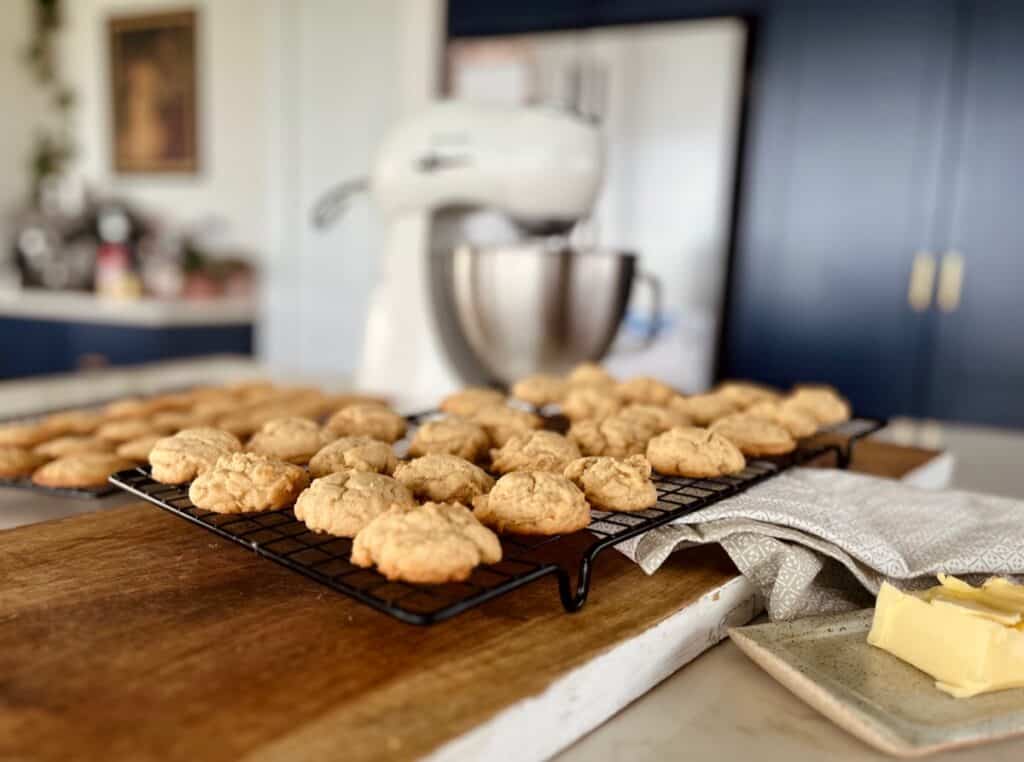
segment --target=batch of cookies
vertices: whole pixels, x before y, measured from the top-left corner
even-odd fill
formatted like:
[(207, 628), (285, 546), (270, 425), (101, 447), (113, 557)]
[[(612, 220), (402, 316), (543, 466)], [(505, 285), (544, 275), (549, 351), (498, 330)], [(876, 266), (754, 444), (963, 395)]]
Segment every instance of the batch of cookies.
[[(500, 535), (551, 535), (575, 532), (591, 524), (591, 511), (645, 511), (658, 501), (651, 473), (709, 479), (743, 471), (747, 458), (786, 454), (796, 448), (798, 439), (850, 418), (849, 404), (829, 387), (799, 387), (787, 394), (749, 382), (726, 382), (707, 394), (685, 396), (656, 379), (642, 376), (619, 382), (596, 364), (583, 364), (564, 377), (538, 373), (514, 384), (510, 397), (494, 389), (470, 387), (443, 399), (439, 416), (419, 425), (408, 440), (407, 457), (399, 461), (395, 445), (407, 435), (407, 420), (378, 399), (333, 397), (311, 390), (252, 383), (115, 403), (102, 410), (61, 413), (34, 424), (0, 428), (0, 465), (22, 459), (37, 485), (82, 486), (84, 472), (108, 474), (148, 460), (154, 481), (188, 487), (189, 500), (198, 508), (220, 513), (262, 512), (294, 506), (294, 515), (313, 532), (353, 539), (351, 563), (376, 569), (389, 579), (428, 584), (466, 580), (476, 566), (501, 561)], [(545, 429), (539, 410), (562, 413), (571, 423), (565, 435)]]

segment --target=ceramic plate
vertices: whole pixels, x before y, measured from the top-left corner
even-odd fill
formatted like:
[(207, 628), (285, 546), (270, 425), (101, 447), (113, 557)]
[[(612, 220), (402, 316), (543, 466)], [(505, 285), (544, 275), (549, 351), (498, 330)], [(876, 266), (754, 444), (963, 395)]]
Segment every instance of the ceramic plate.
[(934, 681), (926, 674), (866, 642), (873, 615), (873, 609), (832, 616), (808, 618), (789, 623), (771, 623), (730, 630), (730, 637), (743, 652), (799, 697), (851, 733), (887, 753), (906, 757), (923, 755), (959, 746), (976, 744), (1024, 733), (1024, 689), (1014, 689), (958, 700), (934, 688)]

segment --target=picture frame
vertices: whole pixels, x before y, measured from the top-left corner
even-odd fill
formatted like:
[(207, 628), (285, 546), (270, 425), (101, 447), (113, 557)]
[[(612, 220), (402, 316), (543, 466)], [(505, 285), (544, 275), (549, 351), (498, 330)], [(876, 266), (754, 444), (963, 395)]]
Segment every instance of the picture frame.
[(199, 171), (197, 83), (198, 79), (197, 32), (198, 20), (196, 10), (186, 9), (152, 14), (111, 17), (108, 21), (111, 109), (111, 154), (114, 171), (119, 174), (154, 173), (194, 174)]

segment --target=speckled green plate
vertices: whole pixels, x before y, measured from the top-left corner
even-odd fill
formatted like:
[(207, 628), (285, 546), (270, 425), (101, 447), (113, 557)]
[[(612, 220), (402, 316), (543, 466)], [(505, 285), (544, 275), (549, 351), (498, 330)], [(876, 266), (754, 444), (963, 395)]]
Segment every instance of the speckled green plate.
[(884, 752), (903, 757), (920, 756), (956, 747), (977, 744), (1024, 733), (1024, 689), (1007, 690), (967, 699), (955, 699), (935, 688), (933, 680), (926, 674), (865, 642), (874, 611), (870, 609), (840, 615), (808, 618), (794, 622), (763, 624), (729, 630), (731, 639), (745, 653), (792, 692), (846, 730)]

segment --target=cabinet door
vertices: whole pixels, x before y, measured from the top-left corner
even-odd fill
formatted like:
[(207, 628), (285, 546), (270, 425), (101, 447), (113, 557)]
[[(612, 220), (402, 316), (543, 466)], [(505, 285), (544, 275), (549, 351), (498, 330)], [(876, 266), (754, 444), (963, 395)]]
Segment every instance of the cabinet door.
[(785, 3), (765, 21), (759, 43), (737, 240), (719, 374), (754, 378), (785, 386), (800, 381), (820, 380), (837, 385), (863, 414), (886, 415), (914, 412), (914, 368), (924, 319), (907, 304), (908, 277), (915, 251), (925, 247), (934, 202), (955, 24), (952, 3), (927, 0), (897, 2), (823, 2)]
[(934, 323), (935, 328), (929, 412), (934, 417), (1024, 427), (1024, 216), (1020, 199), (1024, 176), (1024, 2), (980, 0), (967, 5), (966, 36), (962, 88), (962, 127), (955, 166), (949, 183), (948, 248), (962, 256), (962, 273), (957, 284), (956, 257), (948, 259), (944, 279), (941, 266)]

